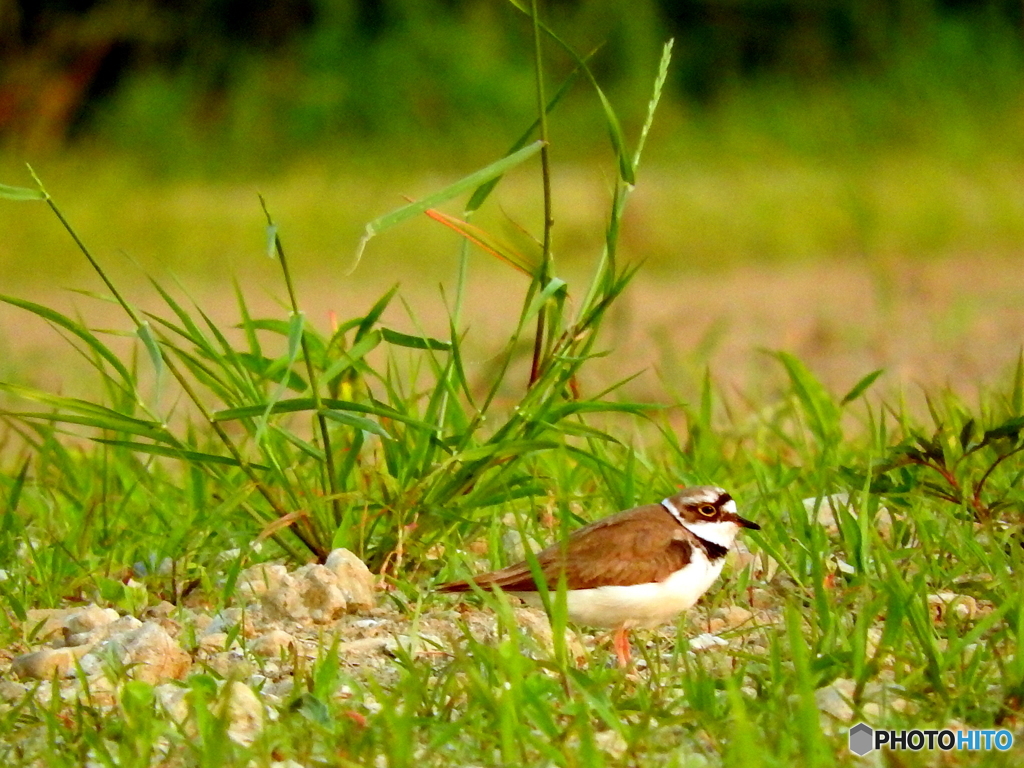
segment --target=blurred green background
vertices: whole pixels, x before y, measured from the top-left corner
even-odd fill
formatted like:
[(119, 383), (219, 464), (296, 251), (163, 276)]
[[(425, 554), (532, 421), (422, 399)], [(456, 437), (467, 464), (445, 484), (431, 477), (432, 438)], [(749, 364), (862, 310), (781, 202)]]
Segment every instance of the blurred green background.
[[(163, 264), (220, 278), (235, 273), (263, 248), (256, 189), (265, 193), (301, 271), (345, 266), (366, 220), (498, 157), (535, 116), (528, 20), (510, 3), (497, 0), (202, 0), (3, 0), (0, 4), (0, 168), (4, 183), (28, 184), (23, 162), (32, 163), (88, 242), (102, 253), (125, 251), (144, 265)], [(1016, 254), (1024, 240), (1024, 100), (1024, 22), (1021, 3), (997, 0), (545, 0), (540, 7), (549, 24), (582, 53), (594, 50), (593, 69), (634, 136), (649, 94), (662, 43), (676, 39), (668, 100), (657, 121), (623, 243), (626, 253), (657, 268), (714, 270), (739, 264), (794, 262), (836, 257), (885, 260), (969, 254)], [(569, 265), (590, 260), (601, 245), (610, 158), (594, 92), (581, 80), (553, 118), (553, 155), (556, 166), (556, 253)], [(0, 209), (0, 279), (21, 284), (64, 278), (84, 267), (46, 211), (5, 203)], [(374, 259), (447, 273), (453, 237), (425, 221), (375, 247)], [(517, 226), (538, 230), (536, 175), (529, 169), (510, 178), (485, 224), (514, 239)], [(570, 58), (550, 43), (546, 49), (552, 86), (573, 70)]]

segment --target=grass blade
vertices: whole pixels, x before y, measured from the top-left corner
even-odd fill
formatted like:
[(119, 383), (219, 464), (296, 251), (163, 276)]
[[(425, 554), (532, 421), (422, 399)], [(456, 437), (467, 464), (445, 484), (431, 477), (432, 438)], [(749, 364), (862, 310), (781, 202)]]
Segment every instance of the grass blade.
[(38, 189), (33, 189), (11, 186), (0, 184), (0, 199), (5, 199), (15, 201), (32, 201), (45, 200), (47, 196), (45, 192)]
[[(242, 467), (240, 462), (230, 457), (176, 448), (172, 446), (101, 438), (91, 438), (97, 443), (125, 448), (134, 452), (166, 457), (202, 464), (216, 464), (237, 467)], [(264, 471), (269, 471), (271, 467), (250, 462), (247, 466)]]
[(368, 223), (356, 251), (352, 271), (359, 264), (366, 246), (370, 239), (404, 221), (476, 187), (501, 175), (524, 162), (540, 151), (543, 142), (537, 141), (455, 182), (439, 191), (397, 209)]
[(133, 389), (133, 380), (127, 369), (110, 349), (105, 345), (85, 326), (50, 308), (29, 301), (8, 296), (0, 295), (0, 301), (28, 311), (68, 331), (80, 339), (113, 368), (127, 385)]
[(845, 405), (857, 399), (884, 373), (884, 369), (878, 369), (861, 378), (842, 399), (839, 405)]

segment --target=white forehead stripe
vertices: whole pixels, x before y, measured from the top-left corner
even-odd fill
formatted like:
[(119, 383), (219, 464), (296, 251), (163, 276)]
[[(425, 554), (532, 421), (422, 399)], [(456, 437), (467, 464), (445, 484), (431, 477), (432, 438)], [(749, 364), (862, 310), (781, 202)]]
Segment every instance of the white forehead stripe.
[(680, 525), (687, 526), (681, 514), (678, 509), (669, 498), (664, 498), (660, 503), (673, 517)]

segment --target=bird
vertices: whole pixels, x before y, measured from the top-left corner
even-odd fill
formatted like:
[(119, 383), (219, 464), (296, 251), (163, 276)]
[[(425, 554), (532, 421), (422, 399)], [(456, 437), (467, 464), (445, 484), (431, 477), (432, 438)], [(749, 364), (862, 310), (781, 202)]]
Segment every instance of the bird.
[[(537, 552), (535, 559), (548, 589), (554, 591), (564, 576), (568, 618), (577, 624), (613, 630), (613, 646), (620, 666), (629, 666), (631, 655), (628, 631), (634, 628), (651, 628), (671, 620), (694, 605), (721, 574), (726, 555), (741, 529), (760, 530), (759, 524), (739, 516), (733, 496), (718, 486), (688, 487), (661, 501), (619, 512), (575, 530), (563, 541)], [(465, 593), (477, 588), (490, 592), (497, 588), (536, 606), (540, 604), (538, 588), (527, 560), (465, 580), (448, 582), (437, 587), (441, 593)]]

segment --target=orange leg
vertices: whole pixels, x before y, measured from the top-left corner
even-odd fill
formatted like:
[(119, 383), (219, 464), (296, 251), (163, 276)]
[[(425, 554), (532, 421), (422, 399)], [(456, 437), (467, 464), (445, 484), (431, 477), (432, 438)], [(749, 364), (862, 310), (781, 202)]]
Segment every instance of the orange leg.
[(613, 640), (613, 646), (616, 652), (618, 662), (620, 667), (625, 667), (629, 665), (631, 658), (631, 649), (626, 627), (620, 627), (614, 631)]

